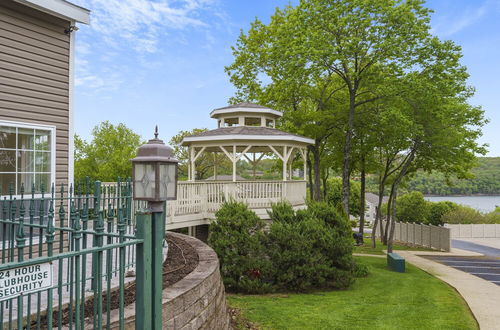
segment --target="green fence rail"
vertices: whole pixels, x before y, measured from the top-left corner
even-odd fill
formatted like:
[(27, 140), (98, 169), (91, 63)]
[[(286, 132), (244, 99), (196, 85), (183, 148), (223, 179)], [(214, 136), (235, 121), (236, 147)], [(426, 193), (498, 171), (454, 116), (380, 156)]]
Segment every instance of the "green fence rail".
[(136, 237), (136, 226), (132, 211), (131, 181), (119, 182), (115, 186), (101, 187), (101, 182), (87, 183), (76, 187), (54, 186), (47, 192), (36, 193), (34, 185), (27, 193), (22, 187), (20, 196), (13, 196), (11, 192), (0, 197), (0, 258), (0, 323), (4, 329), (44, 329), (51, 328), (64, 329), (111, 328), (113, 309), (119, 312), (118, 328), (124, 329), (125, 291), (128, 283), (132, 283), (134, 272), (136, 261), (136, 248), (145, 241)]

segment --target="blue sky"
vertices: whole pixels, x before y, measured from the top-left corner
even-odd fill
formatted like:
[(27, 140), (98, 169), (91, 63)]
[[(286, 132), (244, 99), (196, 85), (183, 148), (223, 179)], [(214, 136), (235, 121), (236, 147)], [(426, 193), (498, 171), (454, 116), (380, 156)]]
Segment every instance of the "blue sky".
[[(167, 141), (180, 130), (189, 130), (193, 128), (215, 128), (215, 123), (208, 115), (212, 109), (226, 105), (234, 91), (223, 68), (232, 62), (231, 46), (235, 43), (241, 29), (246, 30), (256, 16), (267, 23), (275, 8), (285, 6), (290, 1), (278, 0), (73, 0), (73, 2), (92, 10), (90, 26), (81, 25), (76, 37), (75, 126), (76, 133), (89, 139), (91, 129), (102, 121), (108, 120), (114, 123), (122, 122), (146, 139), (152, 137), (154, 125), (159, 124), (160, 136)], [(451, 39), (463, 47), (463, 62), (468, 68), (470, 75), (470, 84), (476, 88), (476, 94), (471, 102), (484, 108), (490, 122), (484, 129), (484, 134), (480, 141), (489, 144), (489, 156), (500, 156), (500, 114), (497, 109), (500, 92), (500, 0), (429, 0), (426, 5), (433, 9), (432, 22), (433, 33), (444, 39)]]

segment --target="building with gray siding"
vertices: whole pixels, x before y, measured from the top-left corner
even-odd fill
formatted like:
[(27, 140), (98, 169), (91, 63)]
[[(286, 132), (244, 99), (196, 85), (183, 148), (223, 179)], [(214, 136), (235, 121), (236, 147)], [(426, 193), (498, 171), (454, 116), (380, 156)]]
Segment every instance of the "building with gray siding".
[(89, 24), (89, 11), (63, 0), (1, 0), (0, 5), (0, 194), (6, 194), (12, 184), (14, 188), (14, 194), (19, 194), (21, 183), (30, 188), (33, 183), (38, 193), (43, 183), (47, 188), (52, 183), (71, 183), (73, 176), (73, 97), (75, 22)]

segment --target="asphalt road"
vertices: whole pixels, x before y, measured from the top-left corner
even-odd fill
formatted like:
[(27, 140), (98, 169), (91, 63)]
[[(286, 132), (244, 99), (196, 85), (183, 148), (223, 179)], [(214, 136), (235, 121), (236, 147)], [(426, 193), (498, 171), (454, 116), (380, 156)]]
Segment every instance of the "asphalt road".
[(500, 286), (500, 259), (497, 259), (489, 257), (462, 257), (440, 256), (425, 256), (428, 258), (435, 261), (465, 272), (472, 274)]
[(500, 258), (500, 249), (498, 249), (491, 247), (470, 242), (458, 240), (452, 240), (452, 247), (455, 248), (476, 252), (483, 254), (490, 257)]
[(480, 253), (484, 255), (479, 257), (432, 256), (425, 256), (428, 258), (435, 261), (479, 277), (500, 286), (500, 249), (465, 241), (457, 240), (452, 240), (452, 247)]

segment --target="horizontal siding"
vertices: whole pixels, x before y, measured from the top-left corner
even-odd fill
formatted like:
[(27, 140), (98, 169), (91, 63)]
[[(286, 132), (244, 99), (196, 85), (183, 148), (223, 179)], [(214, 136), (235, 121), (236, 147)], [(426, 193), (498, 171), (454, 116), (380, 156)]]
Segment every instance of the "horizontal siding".
[(69, 36), (64, 33), (64, 29), (68, 26), (69, 22), (48, 15), (9, 0), (1, 0), (0, 5), (0, 120), (28, 123), (56, 126), (56, 184), (67, 183), (68, 179), (69, 141)]
[[(66, 81), (61, 82), (50, 79), (44, 76), (38, 77), (28, 73), (18, 72), (6, 69), (5, 67), (6, 63), (2, 63), (2, 67), (0, 67), (0, 77), (6, 80), (2, 80), (5, 84), (14, 85), (18, 83), (30, 83), (41, 87), (39, 88), (47, 87), (51, 87), (58, 90), (60, 94), (64, 95), (68, 94), (68, 82)], [(51, 93), (54, 93), (53, 89)]]

